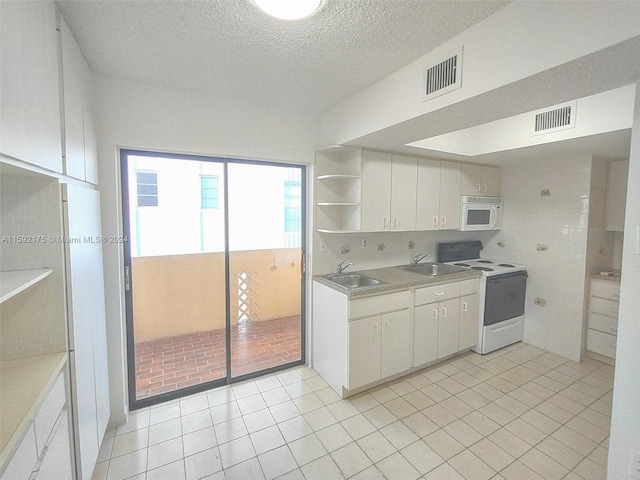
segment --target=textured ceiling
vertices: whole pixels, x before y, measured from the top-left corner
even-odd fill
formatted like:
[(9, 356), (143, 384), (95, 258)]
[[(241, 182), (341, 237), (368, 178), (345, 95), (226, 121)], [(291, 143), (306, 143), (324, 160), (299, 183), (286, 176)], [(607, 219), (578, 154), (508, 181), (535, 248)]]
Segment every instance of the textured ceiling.
[(251, 0), (161, 1), (72, 0), (56, 2), (79, 44), (91, 68), (98, 74), (157, 84), (313, 114), (322, 114), (333, 106), (432, 50), (509, 3), (504, 1), (350, 0), (325, 0), (319, 11), (311, 18), (294, 22), (279, 21), (263, 14)]

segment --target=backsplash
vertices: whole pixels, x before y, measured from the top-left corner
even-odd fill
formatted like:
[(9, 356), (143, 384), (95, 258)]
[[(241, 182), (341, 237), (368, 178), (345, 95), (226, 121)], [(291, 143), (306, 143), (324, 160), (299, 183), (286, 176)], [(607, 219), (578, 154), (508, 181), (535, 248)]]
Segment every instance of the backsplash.
[[(321, 275), (335, 272), (337, 264), (343, 261), (355, 263), (348, 271), (364, 270), (407, 264), (418, 254), (425, 254), (430, 255), (422, 261), (436, 261), (437, 251), (437, 243), (451, 241), (480, 240), (484, 243), (489, 242), (499, 232), (420, 231), (422, 232), (390, 232), (368, 233), (334, 234), (314, 234), (313, 275)], [(326, 252), (321, 253), (321, 241), (326, 242)], [(349, 252), (342, 254), (343, 247), (348, 247)], [(363, 240), (366, 240), (366, 247), (363, 247)], [(414, 248), (409, 248), (412, 241)]]
[[(528, 281), (524, 341), (577, 361), (582, 353), (583, 331), (583, 310), (585, 291), (585, 279), (588, 264), (613, 262), (614, 248), (613, 236), (608, 241), (604, 234), (600, 237), (600, 212), (604, 212), (602, 185), (606, 185), (606, 169), (604, 164), (588, 155), (568, 158), (548, 158), (502, 167), (502, 189), (505, 203), (502, 229), (491, 243), (485, 245), (484, 256), (523, 264), (527, 266), (529, 277)], [(594, 244), (588, 261), (587, 256), (590, 221), (590, 198), (595, 202), (593, 207), (595, 235), (589, 240)], [(592, 173), (594, 188), (592, 192)]]

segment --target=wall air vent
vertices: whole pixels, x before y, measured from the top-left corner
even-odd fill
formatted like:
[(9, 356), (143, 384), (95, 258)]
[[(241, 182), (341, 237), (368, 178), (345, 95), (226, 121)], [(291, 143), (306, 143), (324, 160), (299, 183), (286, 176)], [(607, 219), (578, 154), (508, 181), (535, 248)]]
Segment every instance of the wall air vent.
[(540, 111), (534, 114), (534, 135), (540, 134), (544, 134), (575, 127), (576, 107), (576, 103), (572, 102), (571, 104), (567, 104), (542, 111)]
[(424, 80), (423, 101), (426, 101), (461, 87), (462, 71), (462, 46), (458, 51), (447, 55), (444, 60), (426, 67), (424, 70)]

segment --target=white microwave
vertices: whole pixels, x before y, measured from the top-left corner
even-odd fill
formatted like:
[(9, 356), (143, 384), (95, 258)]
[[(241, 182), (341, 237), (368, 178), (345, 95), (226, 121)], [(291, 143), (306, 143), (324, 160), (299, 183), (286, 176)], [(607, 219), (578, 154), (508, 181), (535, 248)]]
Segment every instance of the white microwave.
[(466, 231), (498, 230), (501, 228), (503, 199), (502, 197), (461, 196), (461, 212), (460, 231)]

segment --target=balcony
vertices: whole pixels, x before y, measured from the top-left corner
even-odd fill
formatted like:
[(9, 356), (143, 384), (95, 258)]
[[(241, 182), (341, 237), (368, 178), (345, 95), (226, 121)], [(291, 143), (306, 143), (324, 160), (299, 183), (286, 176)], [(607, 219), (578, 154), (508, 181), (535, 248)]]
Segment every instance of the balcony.
[[(226, 377), (225, 306), (224, 253), (215, 253), (137, 257), (132, 259), (132, 284), (134, 317), (136, 396), (138, 400)], [(301, 286), (300, 248), (230, 252), (229, 263), (230, 276), (231, 358), (231, 376), (235, 377), (301, 360), (300, 290)]]

